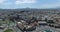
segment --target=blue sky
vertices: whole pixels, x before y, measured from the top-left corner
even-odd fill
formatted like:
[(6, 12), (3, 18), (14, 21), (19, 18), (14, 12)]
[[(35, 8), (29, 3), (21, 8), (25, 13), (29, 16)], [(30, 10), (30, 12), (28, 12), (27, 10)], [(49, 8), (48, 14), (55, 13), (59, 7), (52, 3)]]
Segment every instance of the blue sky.
[(3, 9), (10, 9), (23, 8), (27, 8), (25, 7), (34, 8), (59, 8), (60, 6), (60, 0), (0, 0), (0, 8)]

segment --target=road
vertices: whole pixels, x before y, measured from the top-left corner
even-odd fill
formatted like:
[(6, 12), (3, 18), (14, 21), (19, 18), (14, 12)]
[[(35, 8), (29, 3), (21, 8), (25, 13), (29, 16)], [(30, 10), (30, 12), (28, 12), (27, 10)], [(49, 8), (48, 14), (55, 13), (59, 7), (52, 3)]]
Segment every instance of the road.
[(46, 30), (51, 30), (53, 32), (60, 32), (60, 30), (52, 27), (46, 26), (41, 26), (37, 27), (38, 28), (34, 31), (32, 32), (44, 32)]
[[(53, 32), (60, 32), (60, 29), (57, 29), (52, 27), (46, 26), (44, 26), (40, 25), (42, 26), (38, 26), (37, 25), (36, 30), (32, 31), (26, 31), (29, 32), (44, 32), (46, 30), (51, 30)], [(15, 30), (13, 31), (16, 32), (22, 32), (20, 29), (15, 26), (12, 25), (10, 28), (11, 29)], [(2, 30), (0, 28), (0, 32), (2, 32), (8, 28), (6, 28)]]
[[(29, 32), (44, 32), (46, 30), (51, 30), (53, 32), (60, 32), (60, 29), (52, 28), (54, 27), (44, 26), (40, 26), (36, 27), (36, 30), (32, 31), (26, 31)], [(18, 32), (22, 32), (19, 28), (15, 27), (15, 31)]]

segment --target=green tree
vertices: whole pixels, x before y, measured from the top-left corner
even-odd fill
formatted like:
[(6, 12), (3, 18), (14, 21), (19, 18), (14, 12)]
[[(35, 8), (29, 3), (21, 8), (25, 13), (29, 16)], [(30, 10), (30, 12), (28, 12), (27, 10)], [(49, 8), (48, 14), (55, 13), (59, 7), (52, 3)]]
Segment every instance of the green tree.
[(15, 32), (11, 29), (8, 29), (3, 32)]
[(7, 20), (5, 20), (5, 21), (7, 25), (9, 30), (9, 27), (12, 22), (13, 21)]

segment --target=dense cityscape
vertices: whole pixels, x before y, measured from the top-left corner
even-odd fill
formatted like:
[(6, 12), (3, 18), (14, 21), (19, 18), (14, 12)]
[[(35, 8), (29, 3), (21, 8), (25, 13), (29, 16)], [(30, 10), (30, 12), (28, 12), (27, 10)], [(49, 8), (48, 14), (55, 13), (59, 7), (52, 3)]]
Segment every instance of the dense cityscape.
[(36, 9), (27, 8), (23, 9), (0, 9), (0, 32), (10, 32), (8, 31), (15, 32), (60, 32), (60, 10), (58, 9)]

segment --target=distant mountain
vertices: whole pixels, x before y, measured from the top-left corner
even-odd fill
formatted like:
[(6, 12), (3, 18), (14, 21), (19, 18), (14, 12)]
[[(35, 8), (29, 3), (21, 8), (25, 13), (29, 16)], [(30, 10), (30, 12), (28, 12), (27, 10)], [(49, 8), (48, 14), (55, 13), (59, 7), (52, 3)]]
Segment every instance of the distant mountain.
[(48, 9), (43, 9), (31, 8), (24, 8), (20, 9), (0, 9), (0, 11), (48, 11), (59, 10), (60, 12), (60, 8)]

